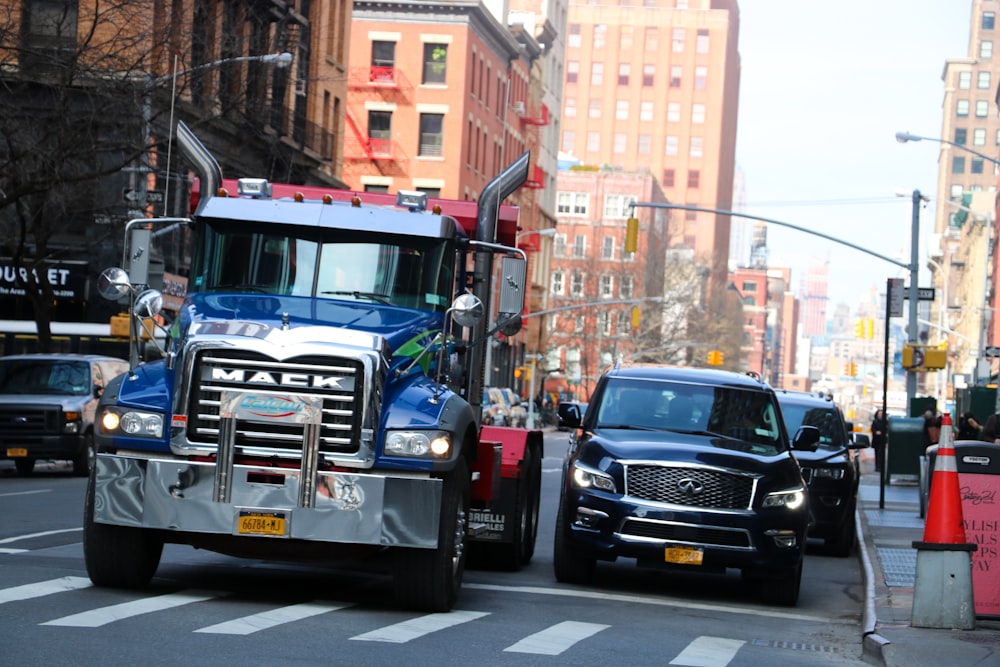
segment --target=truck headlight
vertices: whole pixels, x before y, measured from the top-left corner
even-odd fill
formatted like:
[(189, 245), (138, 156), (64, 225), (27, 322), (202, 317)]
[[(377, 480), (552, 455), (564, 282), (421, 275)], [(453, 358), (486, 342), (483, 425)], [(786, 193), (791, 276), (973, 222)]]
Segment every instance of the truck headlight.
[(385, 455), (419, 458), (444, 459), (449, 457), (451, 450), (451, 437), (449, 433), (442, 431), (411, 431), (391, 431), (387, 432), (384, 448)]
[(162, 438), (164, 431), (164, 418), (162, 414), (152, 412), (135, 410), (114, 406), (104, 407), (99, 421), (102, 433), (110, 435), (126, 435), (142, 437)]
[(571, 475), (573, 483), (576, 487), (583, 489), (592, 488), (612, 493), (617, 493), (616, 486), (613, 478), (608, 474), (586, 465), (579, 462), (573, 462), (571, 469)]
[(803, 488), (797, 488), (769, 493), (764, 499), (763, 503), (763, 507), (767, 508), (774, 507), (784, 507), (794, 510), (799, 508), (805, 503), (805, 493)]

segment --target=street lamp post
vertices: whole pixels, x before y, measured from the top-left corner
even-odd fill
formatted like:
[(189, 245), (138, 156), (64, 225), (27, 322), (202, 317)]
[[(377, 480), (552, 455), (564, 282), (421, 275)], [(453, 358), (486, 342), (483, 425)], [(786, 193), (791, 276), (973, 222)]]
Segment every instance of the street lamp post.
[[(536, 351), (530, 355), (531, 369), (529, 381), (529, 390), (527, 398), (528, 403), (527, 410), (527, 420), (526, 427), (532, 430), (535, 426), (535, 405), (534, 401), (535, 391), (535, 376), (537, 369), (537, 362), (545, 357)], [(535, 235), (542, 237), (549, 237), (554, 236), (557, 232), (555, 227), (525, 231), (517, 235), (516, 239), (516, 243), (525, 237)]]

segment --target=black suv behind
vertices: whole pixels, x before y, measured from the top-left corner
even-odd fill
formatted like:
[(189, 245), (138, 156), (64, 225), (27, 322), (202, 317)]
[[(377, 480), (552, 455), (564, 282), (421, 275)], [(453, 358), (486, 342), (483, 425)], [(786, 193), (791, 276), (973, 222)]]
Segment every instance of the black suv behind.
[(809, 513), (804, 481), (790, 450), (815, 448), (818, 430), (804, 426), (790, 444), (774, 392), (757, 378), (723, 371), (667, 367), (617, 367), (601, 377), (582, 419), (571, 411), (563, 421), (573, 429), (564, 470), (555, 534), (554, 567), (558, 581), (582, 583), (592, 576), (597, 560), (612, 561), (619, 557), (634, 558), (641, 565), (703, 572), (739, 568), (747, 578), (760, 579), (763, 598), (772, 603), (794, 605), (798, 598)]
[(814, 452), (795, 452), (807, 484), (813, 521), (809, 536), (823, 539), (826, 551), (832, 555), (845, 557), (850, 554), (855, 542), (856, 531), (855, 512), (860, 473), (858, 449), (869, 446), (867, 436), (856, 437), (837, 404), (828, 396), (801, 392), (778, 390), (777, 395), (786, 427), (790, 432), (802, 425), (816, 426), (820, 433), (819, 446)]

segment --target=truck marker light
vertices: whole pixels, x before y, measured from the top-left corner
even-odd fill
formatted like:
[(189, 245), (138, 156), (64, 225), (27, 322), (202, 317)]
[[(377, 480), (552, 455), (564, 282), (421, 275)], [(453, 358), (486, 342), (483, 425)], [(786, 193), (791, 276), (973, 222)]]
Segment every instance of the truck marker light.
[(103, 430), (107, 432), (112, 432), (118, 429), (120, 421), (119, 417), (115, 412), (106, 411), (101, 418), (101, 425)]

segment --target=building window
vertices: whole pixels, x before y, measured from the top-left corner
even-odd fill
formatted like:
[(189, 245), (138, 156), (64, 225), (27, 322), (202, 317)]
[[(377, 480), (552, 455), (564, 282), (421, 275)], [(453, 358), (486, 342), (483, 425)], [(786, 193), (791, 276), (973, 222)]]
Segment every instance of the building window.
[(699, 66), (695, 68), (695, 73), (694, 86), (696, 90), (705, 90), (707, 83), (707, 76), (708, 68), (703, 66)]
[(586, 243), (587, 237), (581, 234), (574, 235), (573, 258), (586, 258)]
[(599, 296), (603, 299), (608, 299), (613, 297), (613, 285), (614, 284), (613, 277), (609, 275), (602, 275), (600, 278)]
[(697, 31), (696, 44), (696, 53), (704, 54), (709, 52), (709, 31), (705, 29), (700, 29)]
[(389, 193), (389, 185), (365, 184), (364, 187), (364, 192), (379, 193)]
[(567, 97), (565, 101), (564, 116), (571, 118), (575, 118), (577, 115), (577, 101), (575, 97)]
[(581, 24), (577, 23), (569, 24), (569, 35), (567, 43), (567, 46), (571, 48), (579, 48), (581, 45)]
[(986, 146), (986, 128), (980, 128), (978, 129), (974, 129), (973, 134), (973, 146)]
[(592, 153), (597, 153), (600, 149), (600, 142), (601, 132), (588, 132), (587, 137), (587, 142), (586, 151)]
[(551, 288), (552, 293), (556, 295), (563, 295), (565, 287), (564, 282), (564, 273), (556, 271), (552, 273)]
[(605, 197), (604, 217), (611, 219), (627, 219), (632, 213), (633, 208), (629, 205), (637, 201), (634, 195), (610, 194)]
[(699, 188), (700, 176), (700, 172), (697, 170), (689, 170), (688, 175), (688, 180), (687, 187), (693, 189)]
[(623, 133), (615, 133), (613, 136), (613, 153), (618, 155), (625, 154), (627, 143), (627, 135)]
[(606, 42), (607, 28), (607, 24), (595, 24), (593, 30), (593, 49), (603, 49)]
[(368, 116), (368, 138), (371, 149), (374, 154), (383, 156), (392, 155), (391, 126), (392, 112), (386, 111), (369, 111)]
[(588, 117), (598, 119), (601, 117), (601, 100), (598, 98), (590, 98), (588, 106)]
[(417, 187), (416, 190), (424, 193), (430, 198), (440, 198), (441, 194), (441, 188), (423, 187)]
[[(585, 322), (585, 317), (582, 315), (576, 315), (574, 323), (574, 332), (579, 333), (584, 330)], [(579, 366), (576, 365), (578, 370)], [(578, 296), (582, 296), (582, 292), (581, 294)]]
[(971, 89), (972, 72), (970, 71), (962, 71), (958, 73), (958, 89), (965, 89)]
[(614, 258), (615, 238), (611, 236), (605, 236), (602, 240), (601, 258), (610, 260)]
[(643, 87), (649, 87), (653, 86), (654, 82), (655, 65), (649, 64), (644, 64), (643, 67), (643, 72), (642, 83)]
[(705, 121), (706, 105), (701, 103), (692, 104), (692, 123), (697, 124), (703, 124)]
[(682, 84), (682, 73), (683, 69), (682, 66), (676, 65), (672, 65), (670, 72), (670, 88), (680, 88)]
[(961, 145), (965, 145), (967, 141), (967, 129), (963, 128), (955, 128), (955, 135), (954, 143)]
[(686, 32), (684, 28), (674, 28), (672, 32), (672, 51), (676, 53), (680, 53), (684, 51), (684, 44)]
[(658, 27), (650, 27), (646, 26), (644, 32), (644, 52), (652, 54), (658, 50)]
[(665, 139), (665, 155), (678, 155), (679, 151), (679, 137), (675, 135), (668, 135)]
[(675, 181), (675, 169), (664, 169), (663, 173), (662, 186), (665, 188), (670, 188), (674, 187)]
[(982, 89), (989, 90), (991, 86), (991, 71), (982, 71), (977, 74), (977, 88)]
[[(697, 211), (691, 210), (685, 210), (685, 221), (697, 221)], [(687, 202), (687, 206), (698, 207), (698, 202)]]
[(567, 83), (577, 83), (578, 79), (579, 71), (579, 61), (567, 61)]
[(976, 100), (976, 111), (975, 115), (979, 118), (984, 118), (988, 116), (988, 100)]
[(969, 100), (957, 100), (956, 105), (956, 115), (960, 117), (969, 117)]
[(984, 11), (982, 15), (981, 26), (981, 30), (993, 30), (995, 26), (995, 12), (989, 11)]
[(1000, 130), (999, 128), (996, 132), (995, 142), (997, 146), (1000, 146)]
[(651, 153), (651, 147), (652, 139), (651, 135), (645, 134), (638, 135), (637, 152), (643, 155), (647, 155)]
[(634, 26), (620, 26), (620, 51), (628, 51), (632, 49), (634, 40), (633, 38), (634, 32)]
[(64, 54), (71, 53), (76, 46), (78, 29), (79, 3), (75, 1), (35, 0), (22, 3), (24, 10), (23, 25), (25, 45), (28, 49), (47, 50), (51, 54), (54, 49)]
[(443, 114), (421, 113), (419, 119), (420, 131), (420, 139), (418, 153), (419, 156), (441, 157), (443, 154)]
[(980, 43), (979, 57), (983, 59), (989, 59), (992, 57), (993, 45), (992, 41), (985, 40)]
[[(611, 323), (609, 311), (602, 311), (597, 314), (598, 320), (598, 325), (602, 335), (610, 336), (611, 332)], [(611, 359), (608, 358), (609, 353), (605, 352), (601, 352), (601, 367), (605, 366), (611, 363)]]
[(742, 285), (742, 292), (744, 293), (757, 292), (757, 283), (750, 281), (744, 281)]
[(575, 132), (567, 129), (563, 134), (562, 148), (564, 152), (572, 154), (575, 149)]
[(961, 199), (963, 192), (963, 186), (960, 184), (955, 184), (950, 187), (950, 197), (953, 199)]
[(692, 157), (703, 157), (703, 137), (691, 137), (690, 141), (689, 156)]
[(654, 106), (653, 101), (642, 101), (640, 104), (640, 121), (653, 121)]
[(983, 174), (984, 162), (983, 158), (977, 157), (970, 157), (970, 174)]
[(625, 86), (629, 85), (630, 73), (630, 64), (626, 63), (619, 64), (618, 77), (618, 86)]
[(965, 157), (953, 157), (952, 162), (952, 174), (964, 174), (965, 170)]
[[(629, 104), (628, 100), (616, 100), (616, 111), (615, 116), (617, 120), (628, 120), (629, 114)], [(598, 103), (601, 101), (597, 99)]]
[(630, 275), (625, 275), (621, 277), (619, 284), (619, 298), (632, 298), (634, 277)]
[(584, 278), (582, 274), (578, 272), (572, 274), (571, 280), (570, 293), (572, 297), (582, 297), (584, 292)]
[(557, 214), (561, 215), (582, 217), (587, 215), (589, 208), (589, 197), (588, 193), (580, 192), (557, 192)]
[(431, 43), (424, 43), (424, 53), (423, 84), (446, 84), (447, 59), (447, 44)]
[(593, 62), (591, 68), (591, 85), (603, 85), (603, 77), (604, 67), (602, 62)]
[(669, 102), (667, 109), (667, 122), (680, 122), (681, 118), (681, 106), (679, 102)]

